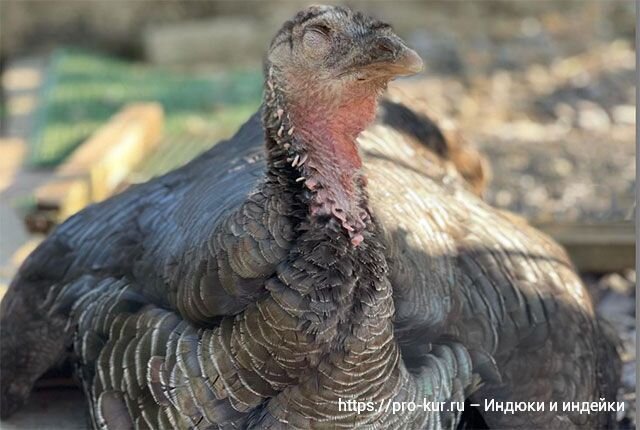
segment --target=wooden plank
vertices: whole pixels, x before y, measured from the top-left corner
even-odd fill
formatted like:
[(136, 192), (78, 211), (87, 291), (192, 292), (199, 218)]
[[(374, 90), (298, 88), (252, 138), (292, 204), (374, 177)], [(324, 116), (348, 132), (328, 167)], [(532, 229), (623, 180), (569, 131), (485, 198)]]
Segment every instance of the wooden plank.
[(141, 103), (127, 106), (117, 114), (106, 124), (94, 133), (89, 139), (73, 152), (69, 159), (56, 170), (57, 177), (89, 179), (91, 201), (95, 202), (105, 199), (110, 195), (132, 170), (156, 145), (159, 141), (162, 133), (163, 121), (163, 114), (162, 107), (156, 103)]
[(66, 178), (55, 178), (36, 189), (35, 193), (38, 209), (44, 211), (51, 211), (55, 212), (57, 218), (65, 219), (83, 208), (92, 201), (89, 181), (79, 178)]
[(27, 214), (27, 225), (31, 231), (46, 231), (54, 223), (62, 221), (88, 204), (104, 200), (114, 193), (136, 166), (155, 148), (161, 137), (164, 119), (162, 107), (156, 103), (137, 103), (128, 106), (112, 117), (110, 121), (100, 128), (88, 139), (75, 150), (66, 162), (57, 168), (53, 179), (36, 189), (35, 193), (36, 205), (35, 210)]
[(565, 247), (579, 271), (601, 273), (616, 271), (635, 267), (635, 225), (631, 222), (607, 222), (595, 224), (567, 223), (540, 223), (535, 226), (552, 237)]

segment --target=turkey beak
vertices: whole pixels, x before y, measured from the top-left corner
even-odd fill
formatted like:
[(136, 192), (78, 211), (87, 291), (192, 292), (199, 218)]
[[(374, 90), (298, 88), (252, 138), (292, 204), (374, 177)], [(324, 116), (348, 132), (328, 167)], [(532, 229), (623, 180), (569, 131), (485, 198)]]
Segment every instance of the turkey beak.
[(423, 61), (415, 51), (405, 45), (403, 41), (397, 37), (382, 36), (373, 40), (371, 44), (371, 56), (373, 59), (370, 64), (363, 66), (363, 71), (370, 77), (384, 77), (391, 79), (401, 76), (407, 76), (415, 74), (423, 70)]

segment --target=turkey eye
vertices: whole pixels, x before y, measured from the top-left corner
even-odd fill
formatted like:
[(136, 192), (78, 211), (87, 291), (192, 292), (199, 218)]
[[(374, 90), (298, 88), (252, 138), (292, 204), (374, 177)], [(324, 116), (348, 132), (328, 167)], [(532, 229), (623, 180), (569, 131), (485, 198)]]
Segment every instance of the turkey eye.
[(315, 58), (321, 58), (328, 54), (330, 47), (330, 30), (327, 26), (314, 25), (307, 28), (303, 36), (303, 43), (309, 55)]
[(323, 24), (314, 24), (307, 29), (310, 31), (312, 31), (320, 34), (326, 37), (330, 36), (331, 30), (328, 26), (327, 26)]

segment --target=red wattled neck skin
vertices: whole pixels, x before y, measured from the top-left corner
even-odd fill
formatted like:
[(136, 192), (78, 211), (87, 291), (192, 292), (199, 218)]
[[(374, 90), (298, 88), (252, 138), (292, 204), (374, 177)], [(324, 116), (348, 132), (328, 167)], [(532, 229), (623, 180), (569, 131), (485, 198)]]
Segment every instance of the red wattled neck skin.
[[(374, 120), (378, 95), (383, 86), (351, 84), (351, 88), (332, 88), (331, 84), (324, 86), (319, 83), (308, 84), (295, 91), (286, 89), (269, 73), (266, 86), (264, 120), (268, 138), (274, 141), (267, 145), (270, 152), (270, 169), (297, 176), (295, 184), (300, 191), (309, 190), (308, 208), (311, 221), (326, 217), (333, 217), (341, 224), (356, 247), (363, 239), (362, 232), (365, 228), (369, 217), (366, 200), (365, 179), (361, 171), (362, 164), (356, 141), (359, 134)], [(287, 87), (291, 87), (291, 81), (299, 78), (289, 77)], [(284, 160), (277, 155), (284, 151)], [(295, 170), (289, 171), (289, 165)]]

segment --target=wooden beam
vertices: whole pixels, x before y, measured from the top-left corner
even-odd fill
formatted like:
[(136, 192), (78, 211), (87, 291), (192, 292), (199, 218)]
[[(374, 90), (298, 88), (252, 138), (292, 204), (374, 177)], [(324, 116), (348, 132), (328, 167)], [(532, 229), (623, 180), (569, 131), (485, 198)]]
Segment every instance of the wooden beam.
[(38, 210), (54, 213), (56, 219), (65, 219), (72, 215), (83, 208), (92, 201), (89, 182), (81, 178), (54, 178), (36, 189), (35, 196)]
[(593, 224), (573, 223), (542, 223), (534, 225), (564, 246), (579, 271), (601, 273), (616, 271), (635, 267), (635, 225), (631, 222), (606, 222)]
[(57, 168), (52, 180), (38, 188), (35, 193), (36, 209), (27, 215), (27, 225), (32, 230), (38, 231), (42, 228), (51, 228), (50, 223), (33, 223), (34, 219), (52, 219), (56, 222), (60, 222), (91, 203), (102, 201), (112, 195), (125, 180), (137, 164), (141, 162), (156, 146), (162, 134), (164, 118), (162, 107), (156, 103), (137, 103), (126, 106), (76, 149), (67, 160)]
[(141, 103), (127, 106), (113, 117), (109, 122), (95, 132), (92, 136), (73, 152), (69, 159), (57, 169), (56, 176), (64, 178), (77, 178), (89, 181), (91, 202), (97, 202), (109, 197), (112, 193), (131, 171), (156, 145), (159, 141), (162, 133), (163, 119), (163, 112), (161, 106), (156, 103)]

